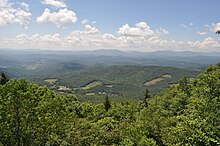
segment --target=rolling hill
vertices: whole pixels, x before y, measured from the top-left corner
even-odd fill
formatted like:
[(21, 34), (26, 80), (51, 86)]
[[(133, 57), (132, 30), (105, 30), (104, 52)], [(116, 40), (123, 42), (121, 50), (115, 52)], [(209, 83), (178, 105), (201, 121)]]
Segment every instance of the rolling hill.
[[(162, 91), (173, 84), (177, 83), (179, 79), (183, 78), (185, 76), (194, 77), (199, 73), (204, 70), (205, 66), (220, 61), (219, 54), (215, 54), (194, 52), (174, 52), (170, 51), (162, 52), (161, 51), (155, 52), (124, 52), (117, 50), (107, 50), (85, 51), (78, 52), (64, 51), (53, 51), (31, 50), (13, 50), (1, 49), (0, 56), (0, 64), (1, 70), (6, 71), (11, 77), (20, 78), (26, 78), (39, 84), (49, 86), (50, 88), (59, 92), (65, 92), (78, 94), (79, 96), (84, 95), (85, 100), (90, 100), (95, 98), (99, 99), (107, 95), (117, 99), (126, 98), (137, 99), (142, 98), (145, 91), (147, 88), (152, 96)], [(52, 84), (43, 80), (57, 80)], [(170, 76), (169, 78), (165, 78), (162, 76)], [(152, 83), (149, 85), (146, 83), (148, 82)]]

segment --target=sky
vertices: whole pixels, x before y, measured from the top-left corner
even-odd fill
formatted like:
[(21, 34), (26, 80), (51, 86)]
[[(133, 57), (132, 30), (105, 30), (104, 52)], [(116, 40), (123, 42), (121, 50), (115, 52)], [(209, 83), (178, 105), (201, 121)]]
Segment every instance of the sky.
[(215, 34), (216, 30), (220, 30), (220, 0), (0, 0), (0, 48), (25, 49), (60, 50), (70, 50), (75, 51), (105, 49), (118, 49), (124, 51), (141, 51), (146, 52), (172, 50), (177, 51), (212, 52), (220, 52), (220, 35)]

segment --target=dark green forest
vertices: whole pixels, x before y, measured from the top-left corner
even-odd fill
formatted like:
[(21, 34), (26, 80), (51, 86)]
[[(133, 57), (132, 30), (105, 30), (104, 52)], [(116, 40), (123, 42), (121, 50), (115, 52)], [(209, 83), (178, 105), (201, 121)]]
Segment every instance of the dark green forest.
[[(85, 101), (98, 102), (102, 99), (105, 94), (116, 100), (126, 99), (133, 100), (139, 99), (143, 94), (147, 88), (152, 96), (162, 91), (170, 86), (170, 85), (178, 83), (178, 80), (185, 76), (190, 77), (194, 77), (204, 70), (203, 68), (199, 69), (181, 68), (157, 66), (149, 66), (127, 65), (124, 66), (97, 67), (95, 67), (78, 72), (80, 73), (68, 72), (64, 73), (60, 72), (56, 73), (59, 75), (49, 75), (44, 78), (39, 72), (38, 78), (34, 77), (31, 79), (36, 83), (42, 85), (46, 85), (55, 91), (60, 92), (60, 91), (59, 87), (64, 86), (69, 88), (69, 90), (62, 90), (61, 92), (66, 92), (73, 93), (77, 96), (80, 101)], [(145, 83), (160, 77), (167, 75), (171, 76), (149, 86), (144, 86)], [(48, 79), (57, 79), (57, 81), (53, 84), (45, 82), (46, 77), (51, 77)], [(68, 70), (65, 67), (64, 71)]]
[[(1, 82), (0, 89), (0, 145), (5, 146), (45, 146), (67, 146), (72, 145), (83, 146), (96, 145), (149, 146), (170, 146), (175, 145), (179, 146), (186, 145), (194, 145), (203, 146), (208, 145), (213, 146), (220, 145), (220, 63), (215, 65), (210, 66), (196, 78), (184, 78), (166, 90), (154, 96), (149, 96), (148, 90), (140, 101), (123, 101), (117, 102), (106, 96), (101, 103), (95, 104), (88, 102), (79, 102), (76, 96), (72, 94), (60, 94), (51, 90), (46, 86), (40, 86), (25, 79), (12, 79)], [(7, 77), (1, 77), (1, 81)]]

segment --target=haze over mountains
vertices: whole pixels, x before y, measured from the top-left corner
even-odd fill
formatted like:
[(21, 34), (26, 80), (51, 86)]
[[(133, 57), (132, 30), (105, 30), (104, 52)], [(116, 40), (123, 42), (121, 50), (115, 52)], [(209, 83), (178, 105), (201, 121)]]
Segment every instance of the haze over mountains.
[(27, 50), (5, 49), (1, 49), (0, 53), (1, 67), (5, 67), (24, 62), (29, 62), (27, 61), (33, 60), (37, 61), (44, 60), (70, 61), (86, 65), (125, 65), (129, 64), (150, 65), (166, 66), (183, 67), (187, 67), (206, 66), (220, 61), (220, 52), (194, 52), (186, 51), (182, 52), (168, 51), (144, 52), (133, 51), (131, 52), (125, 52), (117, 50), (106, 50), (84, 51), (56, 51), (34, 50)]

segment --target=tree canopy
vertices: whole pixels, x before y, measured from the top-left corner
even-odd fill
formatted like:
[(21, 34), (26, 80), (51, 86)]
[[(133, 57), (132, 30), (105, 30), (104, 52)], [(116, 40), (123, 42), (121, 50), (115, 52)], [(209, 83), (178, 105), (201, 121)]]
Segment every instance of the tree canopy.
[(0, 86), (0, 145), (7, 146), (36, 146), (40, 145), (57, 146), (63, 146), (76, 145), (80, 146), (99, 145), (145, 146), (167, 146), (174, 145), (178, 146), (187, 145), (192, 145), (211, 146), (220, 145), (220, 89), (220, 63), (218, 64), (209, 66), (204, 73), (200, 74), (197, 78), (184, 78), (177, 84), (173, 85), (165, 91), (153, 97), (149, 98), (147, 89), (143, 96), (147, 101), (147, 106), (139, 106), (143, 101), (118, 102), (114, 101), (109, 102), (107, 96), (104, 103), (94, 104), (87, 102), (79, 102), (74, 94), (58, 94), (44, 86), (39, 86), (24, 79), (12, 79)]

